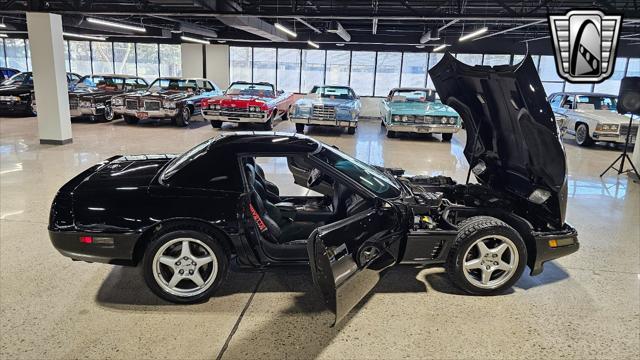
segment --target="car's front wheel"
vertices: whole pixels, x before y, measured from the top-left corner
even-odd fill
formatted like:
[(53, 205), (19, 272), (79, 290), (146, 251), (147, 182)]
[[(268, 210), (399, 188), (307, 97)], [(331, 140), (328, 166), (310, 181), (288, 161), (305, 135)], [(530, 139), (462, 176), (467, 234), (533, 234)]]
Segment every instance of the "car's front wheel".
[(443, 141), (448, 142), (452, 140), (453, 134), (451, 133), (442, 133), (441, 136)]
[(304, 133), (305, 125), (300, 123), (296, 123), (295, 125), (296, 129), (296, 132), (301, 134)]
[(143, 266), (144, 279), (151, 290), (160, 297), (166, 300), (177, 303), (195, 303), (208, 299), (221, 284), (226, 277), (228, 270), (228, 258), (222, 246), (214, 236), (206, 232), (195, 230), (173, 230), (156, 235), (147, 248), (144, 255)]
[(191, 111), (189, 107), (189, 106), (184, 105), (180, 110), (178, 114), (175, 118), (175, 122), (177, 126), (181, 127), (185, 127), (189, 125), (189, 123), (191, 116)]
[(525, 243), (517, 231), (499, 219), (486, 216), (476, 216), (468, 219), (459, 224), (457, 236), (447, 258), (446, 269), (449, 276), (456, 285), (467, 293), (478, 295), (491, 295), (500, 293), (511, 287), (521, 276), (526, 264), (527, 255)]
[(347, 133), (351, 135), (355, 134), (356, 130), (356, 127), (348, 127)]
[(105, 104), (104, 113), (104, 119), (108, 122), (110, 122), (114, 120), (115, 116), (113, 109), (110, 104)]
[(218, 120), (210, 120), (210, 123), (213, 128), (221, 128), (223, 123), (222, 121)]
[(589, 146), (593, 144), (593, 140), (589, 134), (589, 130), (587, 125), (583, 123), (578, 125), (576, 129), (576, 136), (575, 134), (576, 143), (580, 146)]
[(124, 115), (123, 117), (125, 122), (128, 124), (136, 124), (139, 122), (139, 118), (138, 118), (134, 116), (128, 115)]

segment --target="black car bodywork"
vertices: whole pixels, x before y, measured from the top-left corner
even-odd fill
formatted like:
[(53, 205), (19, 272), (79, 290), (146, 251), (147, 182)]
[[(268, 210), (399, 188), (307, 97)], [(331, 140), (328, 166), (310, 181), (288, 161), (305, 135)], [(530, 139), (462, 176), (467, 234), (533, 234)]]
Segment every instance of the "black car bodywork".
[(201, 116), (201, 101), (206, 98), (223, 94), (219, 87), (207, 79), (196, 78), (162, 77), (153, 81), (148, 89), (132, 93), (114, 96), (111, 104), (116, 115), (122, 115), (127, 123), (132, 124), (138, 123), (140, 119), (155, 118), (169, 118), (175, 126), (187, 126), (193, 116)]
[(8, 79), (14, 75), (20, 72), (19, 70), (13, 68), (1, 67), (0, 68), (0, 83)]
[(88, 117), (91, 121), (104, 120), (109, 121), (113, 120), (114, 116), (111, 106), (111, 98), (116, 95), (137, 91), (148, 87), (147, 81), (139, 77), (126, 75), (111, 74), (95, 75), (83, 76), (73, 87), (69, 93), (70, 117)]
[[(141, 262), (150, 240), (165, 229), (190, 224), (213, 234), (220, 240), (225, 251), (242, 266), (261, 267), (277, 264), (310, 264), (313, 276), (327, 303), (339, 320), (371, 290), (384, 270), (395, 264), (444, 264), (455, 249), (460, 228), (469, 220), (484, 216), (506, 224), (519, 234), (526, 248), (524, 260), (534, 274), (541, 273), (544, 262), (575, 252), (579, 247), (576, 231), (564, 222), (566, 195), (564, 154), (555, 128), (536, 121), (554, 120), (530, 59), (516, 68), (470, 68), (447, 55), (431, 75), (444, 102), (455, 108), (468, 123), (469, 141), (464, 151), (480, 184), (457, 184), (448, 177), (405, 176), (400, 169), (376, 168), (353, 159), (336, 149), (301, 135), (267, 132), (229, 133), (202, 143), (181, 156), (163, 155), (116, 156), (81, 173), (61, 188), (52, 205), (49, 230), (52, 243), (63, 255), (79, 260), (131, 265)], [(285, 156), (296, 183), (324, 195), (319, 197), (281, 197), (262, 174), (254, 159), (264, 156)], [(518, 143), (503, 139), (502, 131), (513, 131), (519, 135), (525, 130), (540, 137)], [(542, 93), (540, 97), (523, 93), (530, 86)], [(507, 121), (516, 105), (520, 105), (516, 121)], [(491, 96), (496, 90), (507, 91), (508, 97)], [(467, 86), (470, 95), (457, 91)], [(551, 165), (549, 156), (558, 156)]]
[[(0, 86), (0, 115), (31, 115), (36, 111), (34, 93), (33, 77), (31, 72), (21, 72), (4, 81)], [(67, 81), (69, 86), (72, 86), (74, 82), (78, 80), (80, 76), (74, 73), (67, 73)]]

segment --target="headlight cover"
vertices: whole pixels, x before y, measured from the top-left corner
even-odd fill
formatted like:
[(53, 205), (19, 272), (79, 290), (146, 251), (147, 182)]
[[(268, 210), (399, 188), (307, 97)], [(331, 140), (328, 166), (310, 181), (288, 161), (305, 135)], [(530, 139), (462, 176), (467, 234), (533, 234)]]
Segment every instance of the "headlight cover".
[(598, 124), (596, 127), (596, 131), (607, 132), (618, 132), (619, 130), (619, 125), (617, 124)]
[(122, 106), (123, 104), (124, 103), (122, 98), (113, 98), (112, 100), (112, 104), (115, 106)]
[(171, 109), (175, 109), (176, 107), (176, 102), (171, 100), (167, 100), (163, 101), (163, 107)]

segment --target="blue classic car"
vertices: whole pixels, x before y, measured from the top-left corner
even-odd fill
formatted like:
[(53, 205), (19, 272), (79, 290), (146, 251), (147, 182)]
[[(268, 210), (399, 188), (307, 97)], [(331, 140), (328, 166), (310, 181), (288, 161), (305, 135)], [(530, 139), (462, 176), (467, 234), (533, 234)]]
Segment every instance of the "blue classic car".
[(461, 127), (461, 120), (457, 112), (448, 106), (443, 104), (436, 99), (436, 94), (435, 90), (420, 88), (397, 88), (391, 90), (388, 96), (381, 103), (381, 109), (382, 125), (386, 127), (388, 137), (392, 138), (396, 136), (398, 132), (427, 133), (441, 133), (443, 141), (450, 141), (454, 133), (458, 132)]
[(361, 108), (361, 104), (359, 98), (351, 88), (346, 86), (314, 86), (309, 95), (296, 101), (290, 110), (289, 119), (295, 124), (297, 133), (303, 133), (306, 125), (318, 125), (342, 127), (346, 127), (349, 134), (354, 134), (357, 127), (357, 123)]

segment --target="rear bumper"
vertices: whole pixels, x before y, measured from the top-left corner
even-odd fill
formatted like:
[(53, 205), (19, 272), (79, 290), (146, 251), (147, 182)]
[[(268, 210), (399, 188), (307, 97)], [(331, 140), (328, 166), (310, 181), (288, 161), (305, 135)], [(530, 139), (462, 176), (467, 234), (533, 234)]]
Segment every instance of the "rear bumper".
[(460, 130), (460, 126), (456, 125), (441, 125), (419, 124), (402, 124), (392, 123), (390, 124), (385, 124), (385, 126), (389, 131), (400, 132), (425, 133), (456, 133)]
[[(92, 233), (73, 231), (57, 231), (49, 230), (49, 236), (54, 247), (63, 255), (75, 260), (113, 264), (126, 265), (133, 265), (134, 261), (133, 256), (134, 250), (139, 234), (135, 233), (110, 234), (108, 233)], [(80, 241), (81, 236), (90, 236), (96, 239), (94, 243), (87, 244)]]
[(227, 122), (240, 123), (265, 123), (269, 118), (269, 112), (233, 112), (235, 113), (222, 112), (218, 110), (204, 109), (202, 112), (203, 117), (207, 120)]
[[(576, 229), (567, 224), (566, 223), (561, 231), (553, 232), (535, 232), (532, 234), (535, 240), (536, 246), (536, 252), (534, 261), (530, 261), (531, 275), (539, 275), (543, 270), (543, 266), (545, 262), (565, 256), (575, 252), (579, 249), (578, 235)], [(555, 240), (557, 244), (554, 246), (549, 245), (551, 240)]]
[(128, 109), (124, 106), (112, 106), (115, 115), (126, 115), (136, 117), (140, 114), (148, 114), (144, 117), (155, 118), (171, 118), (177, 116), (178, 112), (178, 109), (164, 109), (149, 111), (142, 109), (134, 110)]
[(340, 127), (357, 127), (357, 122), (358, 122), (357, 118), (353, 120), (348, 120), (326, 119), (310, 118), (290, 117), (290, 121), (296, 124), (315, 125), (331, 126)]

